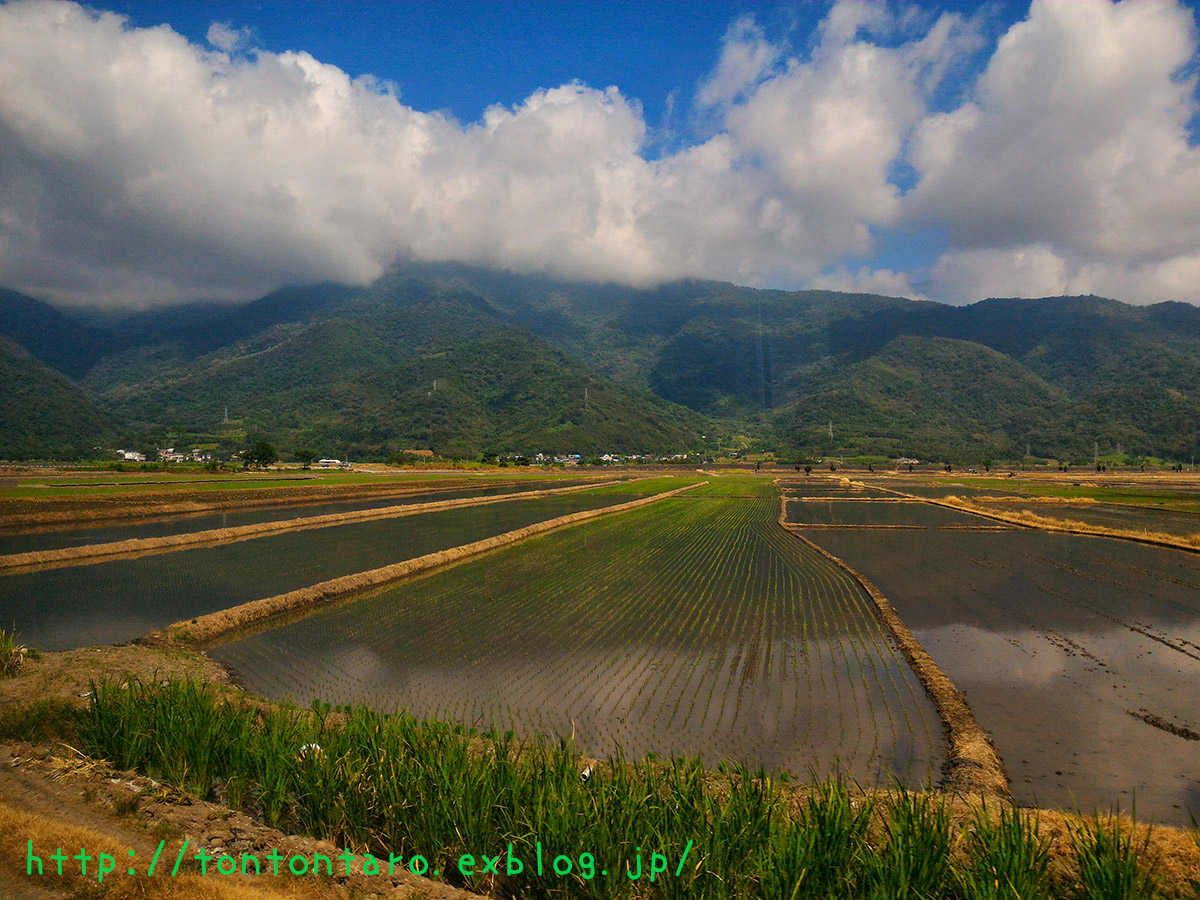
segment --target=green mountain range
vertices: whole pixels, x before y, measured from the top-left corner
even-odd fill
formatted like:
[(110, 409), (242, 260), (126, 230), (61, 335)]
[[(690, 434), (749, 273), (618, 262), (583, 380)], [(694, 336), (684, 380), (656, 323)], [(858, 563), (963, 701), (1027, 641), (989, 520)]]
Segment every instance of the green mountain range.
[(97, 456), (96, 448), (110, 447), (118, 432), (116, 420), (66, 376), (39, 363), (23, 347), (0, 335), (0, 384), (4, 393), (0, 404), (0, 459), (56, 458), (61, 459), (92, 458)]
[(1096, 297), (989, 300), (961, 307), (864, 294), (756, 290), (717, 282), (681, 281), (650, 290), (562, 282), (453, 264), (403, 263), (366, 289), (333, 284), (286, 288), (241, 307), (193, 306), (88, 321), (11, 291), (0, 291), (0, 331), (5, 383), (54, 384), (39, 391), (44, 429), (32, 429), (28, 401), (7, 397), (0, 420), (0, 459), (84, 452), (105, 438), (139, 446), (202, 445), (231, 449), (257, 439), (273, 440), (285, 455), (304, 446), (322, 454), (380, 457), (403, 449), (430, 448), (443, 455), (471, 457), (493, 452), (602, 453), (712, 449), (740, 433), (750, 444), (796, 456), (901, 455), (960, 462), (1038, 456), (1090, 461), (1094, 449), (1187, 460), (1200, 440), (1200, 309), (1177, 302), (1139, 308)]

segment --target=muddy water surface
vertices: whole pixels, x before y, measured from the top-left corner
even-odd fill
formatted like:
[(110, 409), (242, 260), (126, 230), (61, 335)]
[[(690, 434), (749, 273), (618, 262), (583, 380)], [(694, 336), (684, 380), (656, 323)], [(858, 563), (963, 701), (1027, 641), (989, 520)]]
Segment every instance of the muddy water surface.
[[(1200, 555), (1113, 540), (1019, 530), (987, 533), (954, 531), (813, 530), (807, 536), (862, 572), (883, 590), (915, 635), (966, 696), (978, 720), (994, 739), (1020, 801), (1064, 808), (1136, 808), (1139, 817), (1183, 825), (1200, 815), (1200, 742), (1186, 737), (1200, 734)], [(1146, 717), (1175, 729), (1176, 734), (1147, 722)]]

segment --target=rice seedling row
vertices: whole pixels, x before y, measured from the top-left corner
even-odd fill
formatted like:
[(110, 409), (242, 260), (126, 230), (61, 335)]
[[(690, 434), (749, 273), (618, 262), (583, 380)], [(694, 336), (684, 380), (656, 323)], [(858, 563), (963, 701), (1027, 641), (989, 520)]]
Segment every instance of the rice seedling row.
[(505, 730), (575, 734), (586, 751), (600, 755), (614, 749), (740, 760), (774, 769), (833, 771), (839, 767), (868, 782), (896, 775), (915, 785), (935, 777), (941, 760), (940, 724), (907, 666), (891, 646), (858, 585), (777, 526), (778, 499), (684, 495), (648, 507), (538, 538), (279, 628), (210, 651), (239, 672), (249, 686), (270, 695), (405, 708), (421, 716), (454, 714), (461, 722)]

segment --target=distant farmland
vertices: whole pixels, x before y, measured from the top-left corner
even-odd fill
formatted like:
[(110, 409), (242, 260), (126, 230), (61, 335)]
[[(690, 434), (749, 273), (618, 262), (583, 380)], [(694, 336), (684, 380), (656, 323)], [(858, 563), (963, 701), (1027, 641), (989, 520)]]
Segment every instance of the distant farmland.
[[(257, 623), (210, 652), (263, 695), (399, 709), (483, 729), (574, 738), (585, 753), (701, 757), (709, 767), (725, 759), (801, 776), (839, 771), (866, 785), (897, 778), (908, 787), (929, 786), (948, 770), (942, 722), (854, 573), (821, 554), (828, 551), (868, 579), (959, 691), (998, 752), (1019, 803), (1088, 810), (1117, 807), (1160, 822), (1182, 824), (1199, 815), (1200, 554), (1133, 541), (1195, 538), (1200, 506), (1194, 480), (1153, 478), (1085, 482), (1048, 474), (1003, 478), (868, 474), (806, 476), (789, 472), (775, 484), (768, 477), (694, 472), (610, 483), (576, 492), (289, 532), (158, 554), (0, 575), (0, 626), (17, 629), (19, 641), (47, 650), (126, 640), (202, 615), (450, 549), (574, 512), (603, 508), (709, 481), (682, 494), (516, 543), (438, 570)], [(241, 492), (247, 503), (180, 518), (88, 514), (88, 504), (113, 508), (115, 487), (29, 485), (0, 501), (0, 511), (51, 508), (45, 527), (9, 528), (0, 549), (60, 548), (415, 502), (575, 484), (589, 475), (548, 473), (516, 484), (510, 476), (432, 478), (311, 490), (289, 486)], [(1013, 513), (1115, 529), (1113, 538), (1051, 533), (1023, 526)], [(177, 509), (192, 489), (174, 495), (157, 485), (156, 504)], [(138, 505), (141, 488), (127, 491), (127, 503)], [(291, 506), (265, 503), (277, 491)]]

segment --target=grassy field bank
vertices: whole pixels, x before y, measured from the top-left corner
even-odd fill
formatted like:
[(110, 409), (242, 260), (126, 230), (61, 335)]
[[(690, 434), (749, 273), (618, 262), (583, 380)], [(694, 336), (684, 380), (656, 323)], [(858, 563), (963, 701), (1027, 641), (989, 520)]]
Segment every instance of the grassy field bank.
[[(11, 740), (34, 728), (55, 732), (90, 754), (279, 824), (386, 860), (392, 853), (454, 885), (520, 897), (881, 898), (1192, 898), (1200, 888), (1200, 834), (1177, 829), (1147, 829), (1122, 820), (1079, 818), (945, 796), (899, 792), (864, 794), (837, 780), (790, 786), (746, 770), (707, 772), (694, 761), (584, 761), (570, 742), (518, 743), (511, 734), (476, 734), (462, 726), (352, 709), (270, 707), (190, 681), (97, 684), (85, 709), (59, 704), (2, 717), (0, 731)], [(529, 865), (519, 874), (482, 872), (480, 856), (535, 860), (542, 845), (543, 875)], [(464, 871), (458, 864), (466, 853), (477, 863)]]

